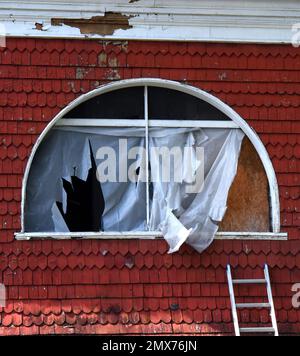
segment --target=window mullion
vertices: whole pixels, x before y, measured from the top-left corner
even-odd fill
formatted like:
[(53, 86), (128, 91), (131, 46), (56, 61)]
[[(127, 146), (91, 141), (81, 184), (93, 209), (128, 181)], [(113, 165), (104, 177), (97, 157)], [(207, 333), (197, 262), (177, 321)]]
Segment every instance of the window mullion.
[(145, 135), (146, 155), (146, 214), (147, 228), (149, 231), (150, 215), (150, 188), (149, 184), (150, 182), (149, 161), (149, 115), (148, 94), (148, 88), (146, 85), (144, 88), (144, 105), (145, 125)]

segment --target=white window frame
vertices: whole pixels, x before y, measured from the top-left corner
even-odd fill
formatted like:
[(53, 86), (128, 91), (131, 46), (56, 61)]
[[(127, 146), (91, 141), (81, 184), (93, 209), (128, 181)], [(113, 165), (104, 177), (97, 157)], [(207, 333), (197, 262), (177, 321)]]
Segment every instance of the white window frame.
[[(25, 232), (24, 209), (25, 209), (26, 193), (29, 174), (37, 150), (49, 131), (56, 127), (67, 126), (118, 127), (144, 127), (146, 130), (146, 161), (149, 162), (149, 128), (154, 127), (231, 128), (241, 129), (250, 140), (255, 148), (261, 159), (268, 179), (270, 190), (270, 194), (271, 226), (272, 232), (259, 233), (255, 232), (221, 232), (217, 233), (216, 239), (223, 239), (286, 240), (288, 235), (280, 232), (280, 209), (278, 184), (273, 166), (268, 154), (262, 142), (252, 128), (233, 110), (227, 105), (215, 97), (197, 88), (187, 85), (171, 81), (159, 79), (131, 79), (112, 83), (102, 86), (76, 99), (60, 112), (48, 125), (42, 133), (34, 146), (28, 162), (24, 176), (22, 190), (21, 221), (21, 232), (15, 234), (17, 240), (27, 240), (41, 238), (64, 239), (78, 238), (89, 239), (154, 239), (163, 237), (161, 233), (151, 231), (122, 233), (124, 232), (68, 233), (45, 233), (41, 232), (35, 233)], [(191, 95), (205, 101), (226, 115), (232, 121), (174, 120), (149, 120), (148, 99), (148, 87), (158, 87), (171, 89)], [(144, 87), (144, 120), (130, 120), (98, 119), (90, 118), (80, 119), (64, 118), (67, 114), (81, 104), (97, 96), (117, 90), (140, 86), (138, 87)], [(147, 184), (146, 205), (147, 223), (149, 222), (150, 214), (150, 208), (149, 187)], [(149, 182), (149, 172), (148, 169), (146, 178)]]

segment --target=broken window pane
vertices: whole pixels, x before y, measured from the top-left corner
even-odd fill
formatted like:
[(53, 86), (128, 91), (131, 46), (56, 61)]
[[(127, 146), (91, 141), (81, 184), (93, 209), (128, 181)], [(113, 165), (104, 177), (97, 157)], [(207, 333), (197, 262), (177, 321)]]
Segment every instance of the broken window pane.
[(77, 167), (74, 165), (74, 172), (69, 182), (66, 178), (62, 178), (63, 188), (63, 192), (66, 196), (66, 208), (64, 211), (63, 203), (58, 201), (56, 203), (56, 208), (54, 205), (54, 209), (58, 209), (60, 214), (68, 228), (70, 232), (94, 231), (93, 232), (103, 231), (103, 215), (105, 208), (105, 201), (103, 195), (102, 188), (97, 178), (97, 167), (91, 143), (89, 139), (89, 145), (90, 157), (86, 157), (86, 159), (90, 159), (91, 166), (88, 172), (87, 180), (80, 179), (77, 175)]
[[(260, 166), (251, 149), (240, 160), (241, 172), (236, 176), (240, 150), (244, 136), (241, 130), (225, 128), (202, 128), (202, 121), (230, 121), (224, 114), (209, 104), (193, 96), (173, 90), (148, 86), (148, 111), (150, 120), (178, 120), (174, 123), (158, 121), (147, 130), (144, 118), (146, 98), (144, 86), (110, 92), (94, 98), (80, 105), (66, 116), (62, 126), (57, 126), (46, 136), (35, 155), (28, 179), (24, 214), (25, 232), (130, 232), (161, 231), (170, 246), (170, 252), (176, 252), (184, 241), (201, 252), (211, 243), (227, 210), (227, 199), (234, 177), (236, 181), (230, 193), (229, 208), (221, 228), (227, 226), (238, 230), (240, 218), (232, 207), (238, 204), (239, 211), (250, 209), (248, 201), (253, 190), (248, 190), (250, 195), (244, 194), (241, 204), (240, 182), (251, 182), (253, 170)], [(265, 204), (268, 208), (268, 184), (263, 167), (259, 171), (261, 179), (256, 179), (258, 193), (262, 186), (261, 181), (265, 182)], [(201, 123), (188, 123), (184, 128), (184, 120), (197, 120)], [(261, 202), (250, 206), (260, 212)], [(71, 121), (67, 118), (96, 120)], [(268, 210), (267, 214), (264, 223), (268, 226)], [(149, 140), (149, 148), (147, 156), (146, 144)], [(97, 119), (112, 119), (102, 121)], [(146, 179), (149, 174), (150, 182)]]
[(145, 171), (145, 129), (107, 128), (69, 128), (53, 129), (40, 147), (34, 159), (28, 182), (25, 215), (26, 231), (36, 232), (40, 231), (49, 232), (73, 232), (90, 231), (123, 232), (142, 231), (146, 230), (146, 182), (142, 177)]

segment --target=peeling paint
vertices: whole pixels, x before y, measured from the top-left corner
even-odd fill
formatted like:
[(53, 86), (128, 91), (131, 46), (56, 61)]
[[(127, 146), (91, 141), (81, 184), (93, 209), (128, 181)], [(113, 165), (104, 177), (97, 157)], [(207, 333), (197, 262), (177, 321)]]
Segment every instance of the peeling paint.
[(75, 93), (76, 92), (75, 85), (73, 81), (69, 81), (71, 82), (68, 82), (68, 84), (72, 91), (73, 92)]
[(120, 48), (122, 52), (127, 53), (128, 51), (128, 41), (120, 40), (121, 41), (113, 40), (104, 40), (100, 42), (105, 50), (108, 46), (115, 46)]
[(120, 74), (117, 69), (108, 69), (105, 74), (105, 79), (113, 81), (114, 80), (120, 80), (121, 78)]
[(120, 30), (127, 30), (133, 28), (129, 23), (129, 21), (132, 17), (120, 13), (110, 12), (106, 12), (104, 16), (95, 16), (89, 19), (76, 19), (52, 18), (51, 21), (52, 26), (60, 26), (65, 25), (79, 29), (81, 34), (95, 34), (104, 36), (109, 35), (113, 35), (115, 31)]
[(45, 26), (45, 24), (41, 22), (36, 22), (34, 25), (33, 31), (34, 30), (44, 32), (49, 30), (50, 28), (50, 26)]
[(119, 65), (119, 63), (117, 57), (112, 57), (108, 59), (108, 66), (111, 67), (118, 67)]
[(244, 251), (247, 256), (251, 251), (246, 243), (244, 246)]
[(95, 88), (97, 88), (102, 84), (98, 81), (96, 81), (92, 83), (92, 86)]
[(107, 65), (107, 54), (105, 52), (101, 52), (98, 57), (98, 63), (100, 67), (106, 67)]
[(90, 72), (90, 69), (82, 68), (77, 68), (76, 71), (76, 79), (83, 80), (81, 79), (85, 79), (86, 75)]
[(223, 81), (227, 79), (227, 73), (225, 72), (219, 74), (219, 78), (222, 82)]
[(37, 23), (39, 22), (35, 23), (35, 29), (39, 31), (43, 31), (43, 23)]

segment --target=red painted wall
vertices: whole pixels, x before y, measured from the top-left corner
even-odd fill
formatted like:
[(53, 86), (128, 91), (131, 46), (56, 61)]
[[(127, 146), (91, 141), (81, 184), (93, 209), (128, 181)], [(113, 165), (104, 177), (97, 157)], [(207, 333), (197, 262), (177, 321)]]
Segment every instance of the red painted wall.
[[(233, 331), (225, 270), (227, 262), (234, 266), (236, 277), (247, 278), (262, 277), (262, 265), (267, 262), (270, 268), (280, 333), (300, 333), (300, 310), (293, 309), (291, 286), (300, 280), (300, 107), (300, 51), (289, 46), (265, 45), (131, 42), (105, 43), (94, 41), (8, 39), (6, 48), (0, 48), (0, 280), (8, 287), (8, 306), (0, 311), (0, 334), (89, 333), (145, 333), (174, 334), (191, 333), (225, 334)], [(58, 112), (75, 98), (102, 84), (115, 80), (141, 77), (157, 77), (185, 82), (210, 92), (231, 106), (256, 130), (268, 149), (276, 171), (280, 186), (282, 218), (282, 230), (289, 233), (289, 242), (217, 241), (202, 255), (185, 246), (177, 255), (167, 255), (167, 247), (164, 241), (44, 241), (15, 242), (13, 233), (20, 230), (20, 206), (22, 177), (32, 146), (45, 126)], [(268, 312), (243, 311), (241, 317), (245, 324), (267, 322)], [(253, 301), (252, 297), (265, 295), (265, 291), (257, 287), (250, 289), (243, 287), (240, 292), (250, 297), (244, 301)]]

